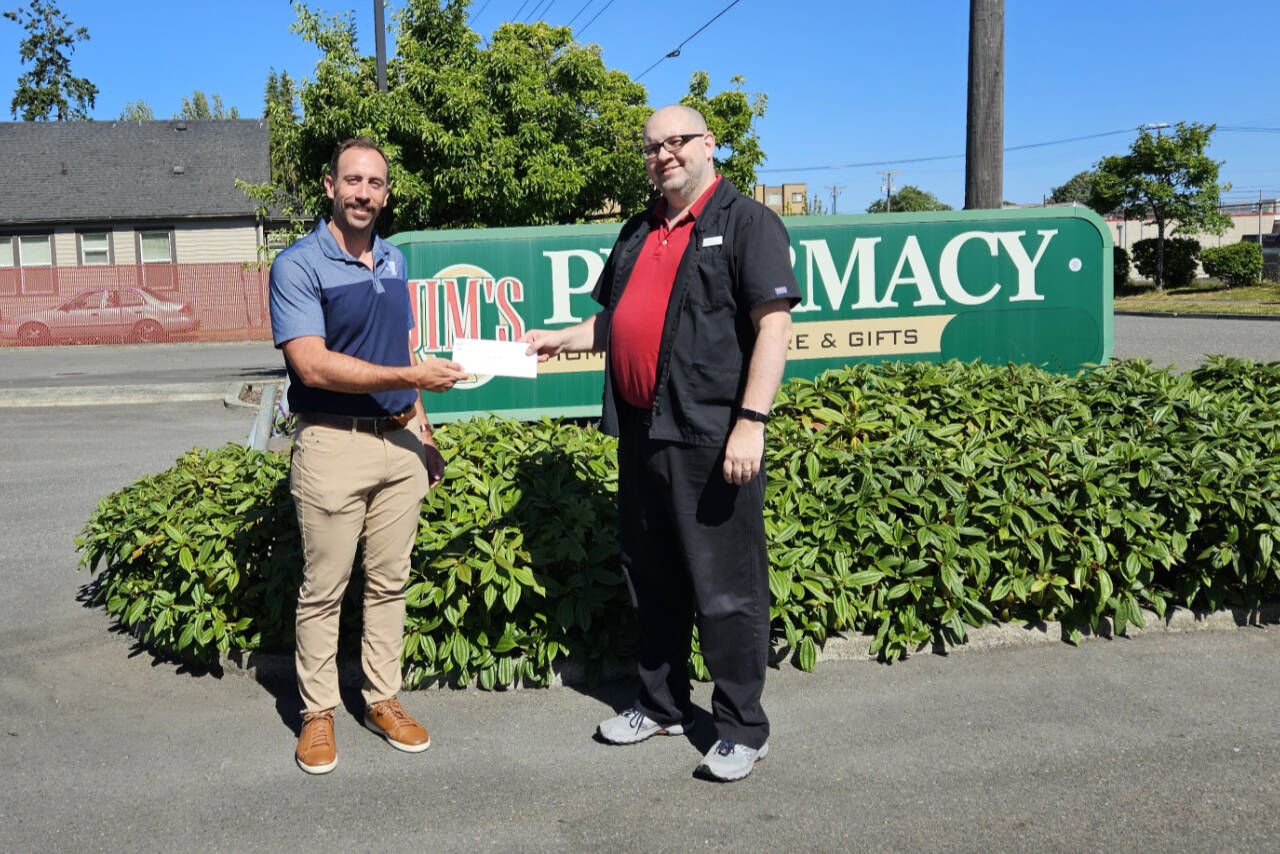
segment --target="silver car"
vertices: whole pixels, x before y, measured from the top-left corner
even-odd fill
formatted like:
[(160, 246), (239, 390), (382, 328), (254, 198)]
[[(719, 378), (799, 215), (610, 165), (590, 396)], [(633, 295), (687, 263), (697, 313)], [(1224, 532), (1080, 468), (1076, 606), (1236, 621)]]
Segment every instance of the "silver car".
[(39, 309), (4, 319), (0, 324), (0, 338), (15, 339), (21, 344), (43, 344), (58, 340), (121, 339), (138, 342), (162, 341), (172, 336), (190, 333), (198, 329), (199, 321), (188, 304), (166, 298), (139, 286), (116, 288), (101, 288), (85, 291), (54, 307)]

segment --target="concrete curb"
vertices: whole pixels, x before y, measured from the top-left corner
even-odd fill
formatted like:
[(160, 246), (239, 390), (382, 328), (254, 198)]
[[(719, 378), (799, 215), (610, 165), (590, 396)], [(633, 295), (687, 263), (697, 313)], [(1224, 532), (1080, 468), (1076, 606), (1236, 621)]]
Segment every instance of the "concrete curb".
[(1160, 318), (1183, 319), (1247, 320), (1258, 321), (1280, 321), (1280, 316), (1232, 314), (1193, 312), (1165, 312), (1153, 311), (1113, 310), (1113, 315)]
[(39, 407), (77, 405), (105, 405), (136, 404), (225, 399), (228, 394), (225, 382), (200, 383), (59, 387), (17, 388), (0, 391), (0, 408)]
[[(1258, 609), (1231, 608), (1210, 612), (1195, 612), (1182, 608), (1175, 608), (1162, 617), (1146, 609), (1142, 610), (1143, 627), (1128, 625), (1122, 634), (1117, 635), (1109, 618), (1100, 619), (1097, 631), (1081, 629), (1084, 639), (1134, 638), (1140, 635), (1232, 630), (1280, 624), (1280, 602), (1271, 602)], [(1054, 621), (1043, 623), (996, 623), (968, 630), (967, 643), (915, 654), (948, 655), (1067, 642), (1062, 623)], [(224, 673), (244, 676), (260, 682), (295, 681), (293, 654), (280, 652), (233, 652), (220, 658), (219, 664)], [(817, 655), (817, 662), (844, 661), (877, 662), (876, 656), (869, 653), (872, 637), (835, 635), (829, 638)], [(572, 660), (556, 665), (550, 688), (584, 684), (588, 681), (585, 668)], [(362, 675), (358, 659), (348, 657), (339, 661), (340, 678), (346, 681), (359, 681)], [(603, 680), (613, 680), (634, 675), (634, 664), (606, 667), (602, 675)], [(770, 665), (780, 666), (792, 657), (793, 650), (782, 647), (771, 651)], [(442, 680), (436, 679), (422, 689), (450, 687)]]
[[(1257, 627), (1280, 623), (1280, 602), (1264, 604), (1260, 609), (1229, 608), (1211, 612), (1194, 612), (1184, 608), (1174, 608), (1162, 618), (1153, 611), (1142, 609), (1143, 627), (1128, 625), (1120, 636), (1115, 633), (1111, 618), (1101, 618), (1096, 632), (1086, 627), (1080, 630), (1085, 639), (1113, 639), (1117, 637), (1131, 638), (1145, 634), (1158, 634)], [(1060, 621), (1041, 623), (995, 623), (969, 630), (966, 644), (931, 650), (931, 654), (949, 655), (995, 649), (1066, 642), (1066, 633)], [(817, 656), (817, 661), (854, 660), (876, 661), (875, 656), (869, 654), (870, 639), (863, 637), (852, 638), (840, 636), (831, 638)]]
[(259, 409), (259, 403), (242, 400), (241, 395), (246, 388), (265, 385), (268, 381), (238, 382), (230, 384), (219, 382), (193, 383), (16, 388), (0, 390), (0, 408), (50, 407), (55, 406), (141, 404), (221, 399), (226, 407), (233, 408)]
[(241, 399), (246, 388), (252, 385), (251, 383), (244, 383), (236, 382), (227, 387), (226, 392), (223, 398), (224, 405), (229, 408), (259, 409), (259, 404), (254, 402)]

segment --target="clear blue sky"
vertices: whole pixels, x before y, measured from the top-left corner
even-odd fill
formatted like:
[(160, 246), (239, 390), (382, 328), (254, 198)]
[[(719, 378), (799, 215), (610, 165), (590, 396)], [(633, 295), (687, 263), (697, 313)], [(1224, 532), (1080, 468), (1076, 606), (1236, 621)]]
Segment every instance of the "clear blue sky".
[[(600, 44), (606, 64), (640, 78), (654, 107), (679, 99), (696, 69), (709, 72), (713, 92), (729, 87), (732, 75), (745, 76), (747, 91), (768, 94), (768, 110), (757, 126), (767, 159), (758, 176), (764, 182), (804, 181), (830, 205), (832, 184), (842, 187), (837, 200), (840, 213), (861, 212), (881, 191), (880, 170), (895, 170), (894, 185), (913, 184), (960, 208), (964, 200), (964, 158), (919, 160), (963, 154), (965, 146), (968, 0), (741, 0), (688, 42), (677, 59), (662, 58), (728, 6), (733, 0), (474, 0), (471, 27), (486, 37), (503, 21), (538, 17), (556, 25), (572, 22), (580, 41)], [(1029, 204), (1106, 155), (1125, 153), (1139, 123), (1193, 121), (1219, 125), (1209, 153), (1225, 162), (1220, 179), (1233, 185), (1228, 201), (1280, 198), (1280, 2), (1216, 5), (1197, 0), (1119, 3), (1114, 0), (1006, 0), (1005, 146), (1057, 143), (1006, 152), (1004, 198)], [(77, 46), (71, 68), (101, 88), (93, 118), (114, 120), (126, 102), (144, 98), (161, 118), (172, 115), (194, 89), (218, 94), (245, 117), (261, 115), (263, 85), (270, 67), (310, 78), (318, 54), (288, 29), (296, 16), (287, 0), (224, 0), (214, 3), (179, 0), (58, 0), (63, 13), (92, 36)], [(24, 33), (15, 23), (0, 19), (0, 107), (6, 108), (19, 73), (17, 45)], [(373, 54), (373, 0), (314, 0), (310, 6), (331, 13), (355, 9), (364, 50)]]

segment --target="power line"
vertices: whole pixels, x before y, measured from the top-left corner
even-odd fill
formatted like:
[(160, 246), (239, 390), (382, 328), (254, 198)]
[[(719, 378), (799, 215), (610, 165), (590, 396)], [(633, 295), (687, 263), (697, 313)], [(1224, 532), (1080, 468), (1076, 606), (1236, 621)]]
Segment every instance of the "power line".
[(832, 202), (832, 214), (835, 215), (838, 213), (837, 202), (838, 193), (847, 187), (844, 185), (827, 185), (826, 189), (830, 190)]
[(642, 78), (655, 67), (667, 58), (674, 58), (679, 56), (684, 45), (690, 41), (731, 8), (742, 0), (732, 0), (732, 2), (709, 20), (690, 36), (683, 41), (675, 48), (657, 61), (634, 79), (638, 82)]
[(897, 174), (901, 174), (901, 170), (887, 170), (876, 173), (886, 176), (886, 181), (882, 188), (886, 191), (885, 203), (885, 212), (891, 212), (891, 208), (893, 193), (893, 175)]
[(579, 35), (589, 27), (612, 5), (615, 0), (608, 0), (610, 1), (595, 14), (583, 27), (579, 29), (578, 34)]
[(513, 22), (517, 20), (528, 4), (529, 4), (530, 0), (523, 0), (520, 6), (515, 13), (509, 20)]
[[(796, 172), (834, 170), (915, 163), (964, 158), (965, 154), (955, 154), (930, 156), (915, 158), (906, 158), (833, 165), (823, 165), (806, 167), (757, 169), (756, 172)], [(1122, 134), (1133, 133), (1133, 128), (1122, 129), (1077, 137), (1006, 147), (1005, 152), (1018, 151)]]
[[(772, 168), (756, 169), (757, 173), (823, 171), (915, 163), (964, 158), (965, 154), (953, 154), (913, 158), (872, 161), (857, 163), (826, 165), (792, 168)], [(1129, 133), (1133, 132), (1132, 128), (1087, 135), (1007, 147), (1004, 152), (1020, 151)], [(1280, 133), (1280, 128), (1246, 127), (1223, 126), (1217, 128), (1218, 131), (1235, 132)]]
[(571, 26), (576, 19), (580, 16), (593, 1), (594, 0), (586, 0), (586, 1), (577, 13), (567, 22), (565, 26)]
[(549, 0), (539, 8), (537, 4), (523, 23), (527, 24), (534, 20), (544, 19), (546, 13), (550, 8), (554, 4), (555, 0)]
[(478, 11), (471, 16), (471, 22), (474, 26), (475, 21), (483, 14), (487, 7), (493, 0), (485, 0), (484, 4), (480, 8)]

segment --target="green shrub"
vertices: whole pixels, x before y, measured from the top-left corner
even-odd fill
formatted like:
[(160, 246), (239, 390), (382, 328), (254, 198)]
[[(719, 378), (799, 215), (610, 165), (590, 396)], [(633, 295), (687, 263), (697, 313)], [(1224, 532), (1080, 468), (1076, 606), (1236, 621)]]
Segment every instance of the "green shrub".
[(1200, 256), (1206, 275), (1219, 280), (1231, 287), (1246, 287), (1258, 284), (1263, 270), (1263, 255), (1260, 245), (1253, 243), (1241, 242), (1221, 247), (1210, 247), (1202, 249)]
[(1124, 247), (1117, 246), (1113, 248), (1113, 289), (1119, 289), (1131, 283), (1131, 260), (1128, 252)]
[(301, 579), (299, 536), (287, 482), (288, 459), (229, 445), (217, 451), (194, 450), (182, 456), (172, 468), (139, 481), (101, 500), (77, 542), (84, 565), (94, 569), (100, 562), (104, 568), (94, 587), (95, 599), (127, 627), (145, 628), (145, 639), (159, 649), (188, 660), (207, 662), (233, 649), (248, 650), (292, 644), (297, 589)]
[(591, 668), (633, 652), (634, 622), (618, 563), (616, 506), (616, 443), (596, 430), (569, 422), (545, 420), (532, 423), (488, 419), (441, 428), (436, 435), (449, 464), (443, 488), (432, 490), (424, 507), (407, 595), (409, 608), (405, 647), (406, 683), (411, 687), (440, 676), (462, 685), (474, 676), (484, 689), (513, 683), (546, 684), (556, 660), (569, 656)]
[[(404, 664), (409, 688), (438, 677), (464, 685), (474, 676), (484, 688), (515, 683), (545, 684), (555, 660), (571, 655), (591, 668), (632, 652), (634, 626), (624, 585), (617, 570), (614, 441), (592, 429), (548, 420), (530, 424), (494, 419), (438, 428), (435, 438), (448, 460), (445, 482), (424, 501), (408, 587)], [(104, 565), (93, 594), (124, 626), (141, 630), (149, 644), (182, 658), (208, 664), (227, 651), (287, 648), (293, 644), (293, 617), (302, 561), (285, 457), (229, 445), (216, 451), (190, 451), (172, 468), (104, 498), (78, 540), (85, 567)], [(343, 636), (357, 642), (361, 578), (358, 556), (344, 611)]]
[[(1197, 241), (1187, 238), (1171, 238), (1167, 237), (1164, 242), (1164, 272), (1163, 285), (1167, 287), (1184, 287), (1192, 283), (1196, 276), (1200, 247)], [(1156, 276), (1158, 241), (1155, 237), (1136, 241), (1133, 245), (1133, 254), (1134, 264), (1140, 275), (1149, 280), (1155, 280)]]
[[(866, 633), (877, 654), (890, 661), (926, 646), (963, 643), (968, 629), (995, 620), (1061, 620), (1071, 641), (1105, 617), (1121, 632), (1147, 607), (1162, 615), (1171, 604), (1201, 609), (1257, 604), (1280, 593), (1280, 365), (1220, 360), (1181, 376), (1132, 360), (1071, 378), (1028, 367), (951, 363), (860, 366), (785, 384), (769, 424), (767, 510), (774, 642), (807, 671), (831, 632)], [(445, 483), (425, 501), (408, 592), (404, 668), (410, 687), (436, 679), (491, 687), (546, 683), (556, 661), (570, 656), (592, 669), (633, 651), (635, 625), (617, 566), (614, 441), (574, 423), (545, 420), (529, 424), (493, 419), (446, 426), (437, 432), (449, 464)], [(232, 447), (186, 454), (175, 467), (104, 498), (79, 539), (83, 565), (100, 570), (95, 595), (125, 626), (142, 628), (150, 643), (188, 659), (208, 662), (229, 649), (289, 648), (300, 558), (284, 458)], [(694, 672), (706, 675), (695, 648)]]

